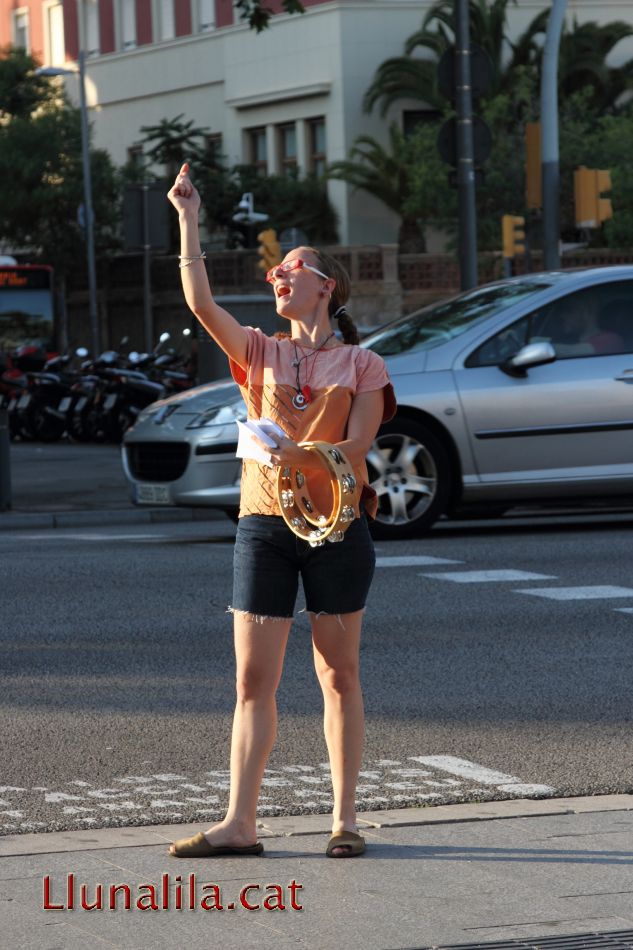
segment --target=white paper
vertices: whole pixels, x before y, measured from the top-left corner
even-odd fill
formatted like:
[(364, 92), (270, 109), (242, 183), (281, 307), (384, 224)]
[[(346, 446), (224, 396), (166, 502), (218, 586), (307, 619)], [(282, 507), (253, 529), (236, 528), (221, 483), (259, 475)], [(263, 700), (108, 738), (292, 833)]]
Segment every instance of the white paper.
[(258, 445), (253, 438), (253, 434), (257, 435), (263, 442), (271, 447), (278, 447), (278, 437), (286, 437), (286, 433), (272, 420), (268, 418), (263, 418), (259, 420), (248, 420), (244, 422), (237, 420), (238, 430), (238, 443), (235, 457), (255, 460), (273, 468), (272, 456)]

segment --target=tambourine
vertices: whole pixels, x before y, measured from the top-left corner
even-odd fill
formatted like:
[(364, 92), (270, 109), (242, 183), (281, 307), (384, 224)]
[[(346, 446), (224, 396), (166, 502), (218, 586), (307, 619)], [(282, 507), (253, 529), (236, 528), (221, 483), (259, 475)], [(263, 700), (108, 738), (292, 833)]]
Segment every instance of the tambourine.
[(323, 462), (330, 476), (334, 500), (332, 510), (328, 516), (318, 511), (311, 498), (303, 472), (297, 467), (281, 466), (278, 474), (277, 485), (277, 497), (282, 516), (292, 532), (314, 547), (323, 545), (325, 541), (338, 542), (343, 541), (345, 532), (355, 517), (354, 505), (358, 502), (361, 488), (357, 483), (351, 463), (344, 452), (338, 447), (326, 442), (302, 442), (299, 446), (317, 454)]

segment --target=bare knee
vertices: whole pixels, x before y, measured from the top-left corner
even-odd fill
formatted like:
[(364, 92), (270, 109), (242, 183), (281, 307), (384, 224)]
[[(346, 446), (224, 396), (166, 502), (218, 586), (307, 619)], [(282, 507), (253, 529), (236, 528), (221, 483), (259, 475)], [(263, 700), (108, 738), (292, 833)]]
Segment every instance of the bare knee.
[(325, 664), (319, 664), (316, 669), (317, 674), (322, 690), (337, 696), (342, 697), (350, 695), (359, 688), (359, 671), (358, 664), (354, 663), (340, 664), (335, 667)]
[(242, 703), (265, 700), (274, 697), (278, 683), (278, 677), (272, 678), (256, 668), (247, 668), (238, 672), (236, 678), (236, 693), (237, 701)]

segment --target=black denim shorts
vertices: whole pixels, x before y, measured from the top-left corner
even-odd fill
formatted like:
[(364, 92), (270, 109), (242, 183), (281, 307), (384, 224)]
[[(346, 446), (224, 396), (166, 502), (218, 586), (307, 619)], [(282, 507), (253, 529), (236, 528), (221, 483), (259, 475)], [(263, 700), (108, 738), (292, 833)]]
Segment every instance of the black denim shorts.
[(293, 618), (298, 588), (298, 578), (301, 574), (306, 603), (306, 612), (338, 615), (364, 609), (375, 568), (375, 554), (365, 512), (361, 508), (361, 515), (353, 521), (346, 531), (343, 541), (333, 543), (326, 540), (324, 545), (314, 548), (293, 533), (280, 515), (250, 515), (239, 518), (234, 549), (233, 599), (228, 612), (243, 611), (258, 617)]

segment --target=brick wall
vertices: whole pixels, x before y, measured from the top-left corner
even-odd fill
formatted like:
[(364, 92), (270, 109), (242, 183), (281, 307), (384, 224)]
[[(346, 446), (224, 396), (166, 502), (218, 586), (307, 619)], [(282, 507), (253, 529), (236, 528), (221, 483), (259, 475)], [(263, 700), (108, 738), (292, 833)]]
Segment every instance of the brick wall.
[[(403, 314), (459, 291), (459, 272), (457, 260), (453, 255), (397, 254), (396, 244), (364, 247), (329, 247), (327, 252), (338, 258), (351, 274), (353, 290), (349, 309), (356, 323), (365, 327), (379, 326)], [(99, 303), (103, 345), (117, 347), (123, 335), (129, 337), (128, 348), (143, 348), (143, 260), (141, 254), (126, 254), (102, 263), (98, 277)], [(192, 317), (185, 303), (181, 288), (177, 257), (155, 257), (152, 262), (152, 297), (156, 336), (164, 330), (177, 334), (192, 324)], [(257, 264), (259, 259), (256, 251), (208, 252), (208, 268), (215, 295), (266, 294), (267, 288)], [(85, 284), (75, 281), (76, 288), (68, 295), (69, 339), (75, 345), (86, 344), (89, 339), (87, 312), (88, 308)], [(576, 252), (565, 256), (562, 267), (603, 266), (633, 263), (633, 250), (614, 251), (597, 249)], [(479, 258), (479, 278), (481, 284), (502, 278), (502, 261), (500, 254), (481, 254)], [(532, 256), (532, 271), (537, 272), (542, 268), (541, 254), (535, 252)], [(517, 273), (526, 273), (525, 262), (518, 262)]]

